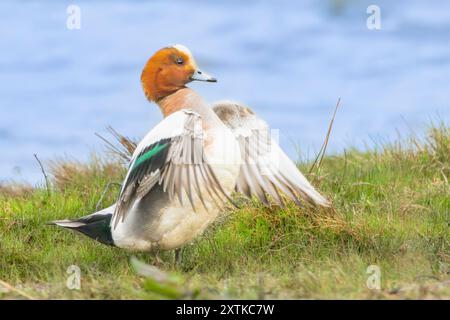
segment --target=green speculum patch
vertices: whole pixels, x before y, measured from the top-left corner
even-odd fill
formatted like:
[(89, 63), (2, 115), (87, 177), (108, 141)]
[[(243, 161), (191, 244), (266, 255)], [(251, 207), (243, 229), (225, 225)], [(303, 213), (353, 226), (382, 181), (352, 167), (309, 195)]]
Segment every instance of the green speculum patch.
[(145, 162), (150, 159), (159, 152), (167, 146), (167, 143), (165, 143), (161, 145), (156, 145), (155, 147), (138, 157), (135, 162), (132, 168), (133, 171)]

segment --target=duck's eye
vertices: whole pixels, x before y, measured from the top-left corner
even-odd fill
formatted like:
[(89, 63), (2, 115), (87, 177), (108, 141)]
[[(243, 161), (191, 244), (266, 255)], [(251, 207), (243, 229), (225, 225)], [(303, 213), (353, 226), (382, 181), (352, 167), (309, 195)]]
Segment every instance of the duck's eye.
[(178, 65), (182, 65), (184, 62), (182, 58), (178, 58), (175, 60)]

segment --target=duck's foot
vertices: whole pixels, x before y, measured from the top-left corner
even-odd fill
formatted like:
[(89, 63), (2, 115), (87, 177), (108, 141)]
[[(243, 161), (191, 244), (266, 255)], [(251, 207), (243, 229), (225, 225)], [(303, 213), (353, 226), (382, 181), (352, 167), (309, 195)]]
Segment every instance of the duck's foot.
[(175, 249), (175, 264), (176, 266), (180, 266), (182, 262), (182, 248), (177, 248), (179, 249)]

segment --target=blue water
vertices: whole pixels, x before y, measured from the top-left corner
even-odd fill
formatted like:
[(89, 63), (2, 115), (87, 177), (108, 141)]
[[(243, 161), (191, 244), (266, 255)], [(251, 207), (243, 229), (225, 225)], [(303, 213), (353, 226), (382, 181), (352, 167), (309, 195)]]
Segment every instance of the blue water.
[[(422, 133), (431, 118), (450, 118), (450, 2), (446, 0), (375, 1), (381, 8), (381, 30), (368, 30), (366, 26), (366, 8), (372, 1), (343, 0), (263, 1), (148, 1), (2, 1), (0, 7), (0, 181), (13, 179), (33, 183), (42, 182), (40, 170), (33, 156), (35, 152), (45, 161), (59, 157), (86, 160), (94, 150), (102, 150), (102, 142), (93, 134), (105, 132), (105, 127), (111, 125), (120, 132), (133, 137), (141, 137), (161, 119), (159, 109), (145, 100), (140, 87), (140, 73), (145, 62), (154, 51), (167, 44), (182, 43), (192, 50), (201, 68), (219, 78), (218, 84), (192, 84), (209, 102), (225, 98), (239, 100), (251, 106), (275, 128), (280, 129), (282, 145), (292, 157), (297, 157), (293, 143), (298, 143), (305, 157), (312, 157), (320, 147), (338, 96), (342, 98), (328, 152), (337, 152), (353, 144), (361, 148), (375, 140), (395, 138), (397, 130), (404, 135), (412, 129)], [(81, 30), (66, 29), (66, 8), (72, 2), (81, 8)]]

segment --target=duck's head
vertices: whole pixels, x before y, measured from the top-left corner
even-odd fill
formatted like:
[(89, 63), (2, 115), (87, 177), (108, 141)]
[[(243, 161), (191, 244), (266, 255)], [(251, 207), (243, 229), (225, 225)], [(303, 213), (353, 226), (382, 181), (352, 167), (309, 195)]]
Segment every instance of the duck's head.
[(186, 84), (194, 80), (212, 82), (216, 82), (216, 79), (198, 69), (197, 65), (189, 49), (182, 45), (173, 45), (159, 50), (149, 59), (145, 66), (141, 76), (141, 81), (145, 95), (149, 100), (157, 102), (163, 98), (175, 92), (180, 89), (185, 88)]

